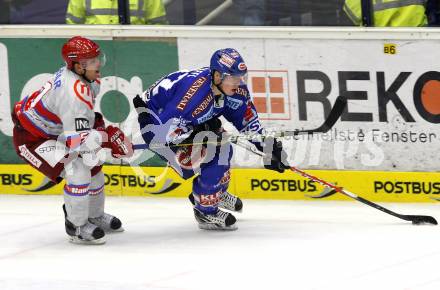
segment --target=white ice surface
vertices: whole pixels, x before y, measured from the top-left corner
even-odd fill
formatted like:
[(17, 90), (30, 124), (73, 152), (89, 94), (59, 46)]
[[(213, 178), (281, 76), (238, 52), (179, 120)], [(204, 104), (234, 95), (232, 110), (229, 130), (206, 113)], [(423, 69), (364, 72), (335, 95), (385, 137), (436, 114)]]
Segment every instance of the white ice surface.
[[(111, 197), (107, 199), (107, 211), (120, 217), (123, 221), (126, 232), (107, 235), (107, 244), (100, 246), (73, 245), (67, 241), (61, 207), (62, 196), (26, 196), (0, 195), (0, 290), (52, 290), (177, 289), (270, 289), (440, 289), (440, 226), (415, 226), (357, 202), (332, 202), (326, 201), (312, 202), (244, 200), (244, 213), (237, 214), (239, 230), (232, 232), (210, 232), (198, 230), (189, 203), (186, 199), (156, 198), (129, 198)], [(440, 217), (440, 204), (383, 204), (388, 208), (404, 214), (426, 214)]]

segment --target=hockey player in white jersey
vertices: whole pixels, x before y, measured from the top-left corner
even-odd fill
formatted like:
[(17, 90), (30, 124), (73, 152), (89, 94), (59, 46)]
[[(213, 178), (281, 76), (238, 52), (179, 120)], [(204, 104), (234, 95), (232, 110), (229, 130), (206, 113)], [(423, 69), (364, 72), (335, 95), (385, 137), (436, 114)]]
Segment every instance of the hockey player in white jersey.
[[(96, 43), (86, 38), (77, 36), (68, 40), (62, 47), (62, 56), (66, 65), (56, 72), (42, 88), (15, 104), (12, 116), (14, 123), (13, 136), (14, 146), (18, 155), (29, 164), (57, 183), (65, 179), (63, 208), (65, 217), (65, 229), (71, 241), (75, 243), (100, 244), (105, 243), (105, 232), (123, 231), (122, 224), (118, 218), (104, 212), (104, 176), (101, 163), (92, 164), (86, 160), (87, 154), (94, 154), (102, 148), (111, 148), (112, 155), (118, 158), (132, 155), (132, 144), (119, 128), (112, 126), (105, 127), (102, 115), (94, 112), (94, 102), (99, 90), (100, 68), (104, 65), (105, 57)], [(54, 154), (61, 144), (66, 148), (64, 154)], [(94, 148), (89, 147), (93, 144)]]

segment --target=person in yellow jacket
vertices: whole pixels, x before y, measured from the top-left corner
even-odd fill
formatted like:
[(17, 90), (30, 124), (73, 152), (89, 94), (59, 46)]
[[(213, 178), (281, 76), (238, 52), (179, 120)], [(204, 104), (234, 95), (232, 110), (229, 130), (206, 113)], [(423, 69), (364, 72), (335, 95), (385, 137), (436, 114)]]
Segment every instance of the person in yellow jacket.
[[(378, 27), (411, 27), (426, 26), (428, 23), (426, 13), (426, 8), (427, 0), (371, 0), (371, 13), (373, 16), (373, 26)], [(361, 0), (346, 0), (343, 9), (347, 15), (355, 25), (362, 25), (362, 17)]]
[[(66, 24), (120, 24), (118, 12), (118, 0), (70, 0), (67, 10), (66, 17)], [(127, 0), (129, 6), (130, 24), (167, 24), (165, 8), (162, 0)]]

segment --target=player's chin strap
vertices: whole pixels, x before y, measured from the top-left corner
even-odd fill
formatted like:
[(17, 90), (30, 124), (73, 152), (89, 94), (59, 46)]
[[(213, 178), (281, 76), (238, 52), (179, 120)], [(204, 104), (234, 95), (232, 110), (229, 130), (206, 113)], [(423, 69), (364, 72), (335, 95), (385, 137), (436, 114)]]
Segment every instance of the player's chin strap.
[(79, 76), (83, 77), (87, 82), (91, 83), (95, 82), (91, 80), (86, 77), (86, 70), (84, 70), (84, 73)]
[(221, 89), (220, 85), (222, 84), (223, 78), (222, 76), (220, 83), (218, 84), (219, 85), (215, 84), (214, 79), (214, 73), (215, 71), (211, 73), (212, 83), (222, 94), (222, 95), (226, 96), (226, 93)]
[(91, 80), (86, 77), (86, 69), (83, 70), (85, 71), (81, 74), (80, 74), (74, 71), (76, 70), (72, 69), (72, 71), (76, 74), (80, 76), (85, 80), (90, 83), (91, 83), (95, 82)]

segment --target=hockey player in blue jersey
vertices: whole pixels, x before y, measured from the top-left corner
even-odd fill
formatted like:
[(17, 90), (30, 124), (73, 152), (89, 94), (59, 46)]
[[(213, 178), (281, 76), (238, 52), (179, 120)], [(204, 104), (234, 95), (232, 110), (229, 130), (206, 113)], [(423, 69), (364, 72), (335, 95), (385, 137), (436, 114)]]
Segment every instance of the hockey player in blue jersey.
[[(243, 206), (242, 201), (227, 191), (230, 178), (230, 161), (232, 157), (232, 146), (228, 143), (212, 147), (206, 145), (206, 138), (211, 135), (204, 135), (204, 142), (196, 142), (199, 133), (213, 133), (219, 140), (224, 130), (218, 117), (222, 116), (231, 123), (241, 132), (261, 134), (263, 130), (255, 108), (251, 100), (247, 86), (247, 67), (243, 59), (235, 49), (228, 48), (217, 51), (211, 56), (210, 67), (192, 71), (178, 71), (162, 77), (140, 96), (132, 100), (139, 115), (138, 119), (144, 141), (149, 145), (149, 149), (157, 153), (164, 159), (185, 179), (197, 175), (193, 180), (193, 189), (189, 197), (194, 206), (195, 217), (201, 229), (218, 230), (236, 230), (236, 219), (231, 213), (222, 211), (221, 208), (231, 211), (241, 211)], [(272, 149), (264, 152), (269, 154), (269, 159), (265, 161), (265, 167), (280, 172), (287, 168), (282, 143), (273, 139), (267, 138), (265, 143), (254, 142), (258, 149), (262, 151), (265, 147)]]

